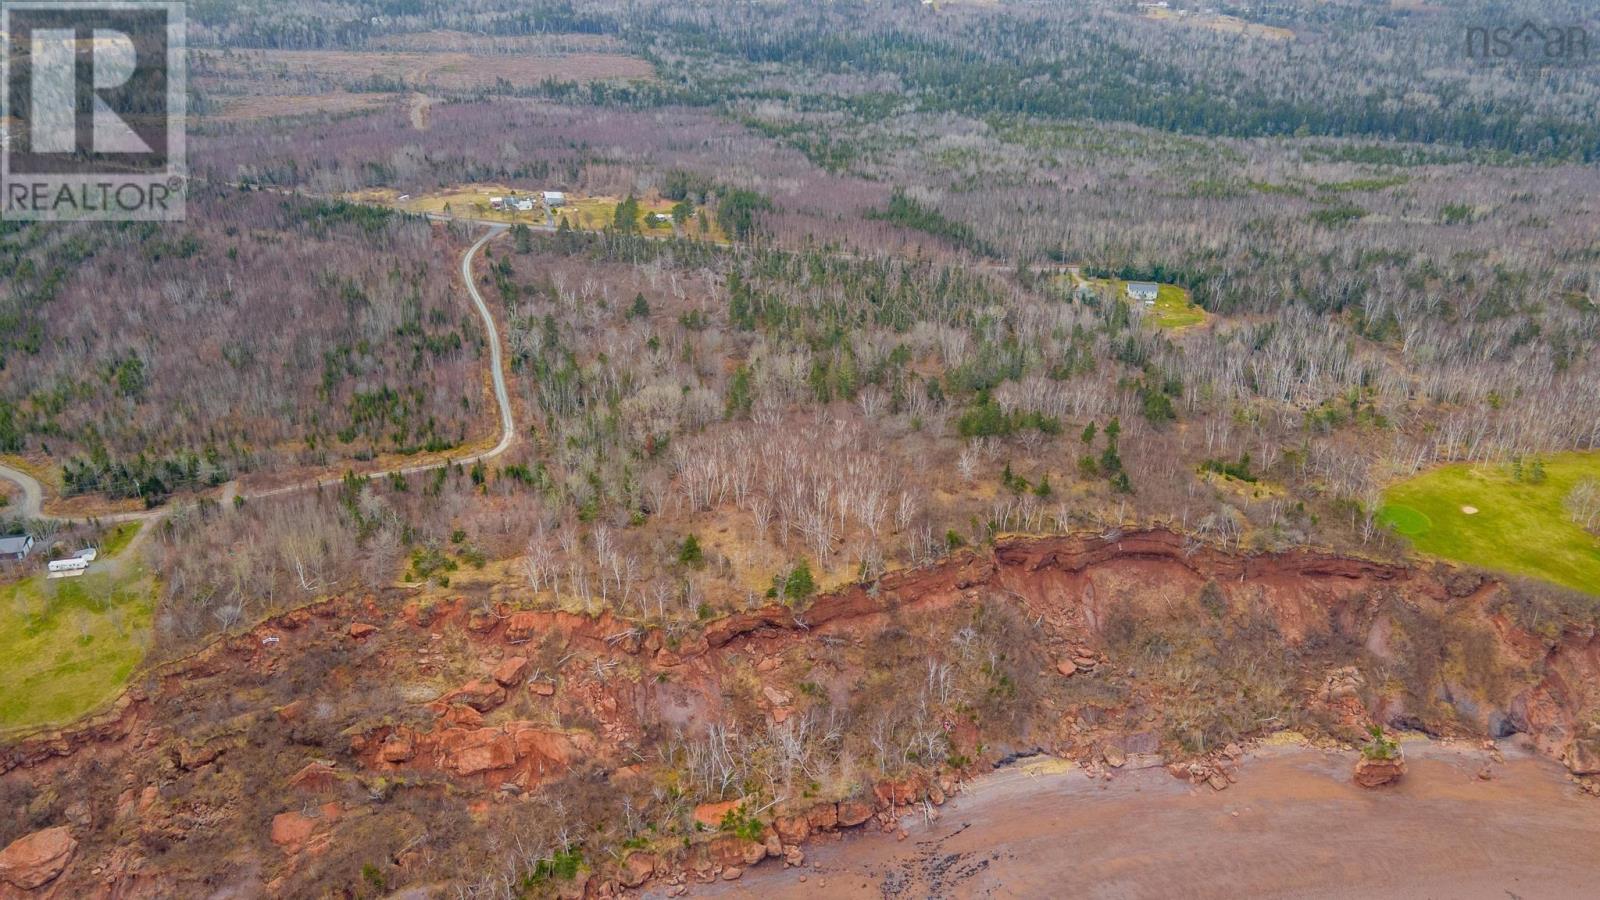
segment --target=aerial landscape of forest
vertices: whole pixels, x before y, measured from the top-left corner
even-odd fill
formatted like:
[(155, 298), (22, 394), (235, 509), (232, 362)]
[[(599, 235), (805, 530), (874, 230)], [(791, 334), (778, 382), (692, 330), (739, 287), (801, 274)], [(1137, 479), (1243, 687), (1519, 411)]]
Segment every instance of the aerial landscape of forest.
[[(0, 897), (1046, 896), (1108, 896), (1584, 896), (1600, 820), (1600, 18), (1580, 0), (1166, 0), (757, 0), (190, 0), (186, 6), (186, 206), (176, 221), (0, 221), (0, 805)], [(1273, 863), (1326, 839), (1327, 871), (1300, 874)], [(47, 64), (7, 36), (12, 68)], [(1236, 864), (1196, 877), (1191, 868), (1238, 851)], [(26, 134), (37, 97), (6, 112)]]

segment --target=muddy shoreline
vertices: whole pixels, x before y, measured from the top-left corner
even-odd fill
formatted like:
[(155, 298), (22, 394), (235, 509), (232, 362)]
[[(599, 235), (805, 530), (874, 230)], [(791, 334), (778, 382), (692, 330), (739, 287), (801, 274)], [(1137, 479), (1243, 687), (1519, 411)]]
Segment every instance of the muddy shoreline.
[(806, 866), (786, 870), (769, 862), (746, 872), (738, 882), (691, 886), (690, 895), (734, 898), (871, 897), (1084, 897), (1089, 898), (1270, 897), (1526, 898), (1595, 896), (1600, 887), (1600, 804), (1572, 783), (1563, 767), (1512, 741), (1490, 751), (1468, 744), (1411, 740), (1405, 744), (1412, 771), (1401, 784), (1389, 789), (1363, 790), (1350, 780), (1356, 753), (1289, 743), (1256, 748), (1240, 764), (1238, 782), (1222, 792), (1175, 779), (1161, 766), (1097, 777), (1059, 759), (1033, 758), (974, 780), (930, 821), (920, 812), (901, 818), (906, 838), (868, 828), (811, 845)]

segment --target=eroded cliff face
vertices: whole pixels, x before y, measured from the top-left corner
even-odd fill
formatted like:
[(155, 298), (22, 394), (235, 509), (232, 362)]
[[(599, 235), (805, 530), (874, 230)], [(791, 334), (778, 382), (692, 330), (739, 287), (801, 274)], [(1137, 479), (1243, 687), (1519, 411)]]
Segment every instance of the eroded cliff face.
[[(1351, 741), (1372, 721), (1448, 735), (1498, 738), (1520, 731), (1579, 775), (1600, 773), (1600, 641), (1590, 626), (1524, 625), (1506, 585), (1444, 568), (1416, 569), (1303, 552), (1234, 556), (1162, 531), (1109, 536), (1018, 539), (821, 596), (800, 612), (776, 604), (689, 627), (661, 628), (613, 617), (486, 606), (467, 597), (429, 605), (393, 598), (334, 599), (278, 618), (141, 678), (107, 714), (64, 731), (22, 740), (0, 751), (0, 786), (22, 811), (6, 840), (66, 826), (71, 859), (31, 892), (160, 896), (225, 886), (283, 894), (325, 891), (362, 878), (396, 885), (472, 880), (501, 858), (520, 811), (556, 798), (590, 832), (617, 808), (574, 809), (589, 788), (628, 802), (620, 814), (651, 820), (575, 869), (529, 879), (529, 888), (602, 893), (682, 873), (712, 876), (776, 855), (794, 862), (808, 836), (926, 799), (938, 803), (965, 776), (1004, 754), (1042, 748), (1099, 767), (1165, 761), (1177, 776), (1226, 788), (1239, 741), (1284, 728)], [(733, 735), (754, 756), (789, 746), (791, 772), (778, 763), (708, 797), (701, 745)]]

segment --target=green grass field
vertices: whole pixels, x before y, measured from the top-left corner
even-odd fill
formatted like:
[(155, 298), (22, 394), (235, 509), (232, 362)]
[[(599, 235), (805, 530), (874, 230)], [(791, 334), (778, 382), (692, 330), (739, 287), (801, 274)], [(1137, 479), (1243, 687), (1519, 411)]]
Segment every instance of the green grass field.
[(1174, 285), (1160, 284), (1154, 308), (1153, 318), (1158, 327), (1174, 330), (1190, 327), (1204, 322), (1206, 314), (1201, 308), (1191, 302), (1189, 291)]
[(1380, 520), (1410, 540), (1419, 552), (1510, 573), (1528, 575), (1600, 596), (1600, 540), (1574, 524), (1565, 507), (1566, 496), (1581, 479), (1600, 477), (1600, 453), (1572, 453), (1543, 460), (1545, 479), (1535, 484), (1526, 472), (1522, 481), (1515, 478), (1511, 465), (1445, 465), (1389, 487)]
[[(79, 578), (49, 580), (41, 573), (0, 589), (0, 732), (69, 722), (115, 697), (142, 659), (148, 646), (154, 603), (154, 586), (149, 576), (131, 561), (117, 561), (107, 566), (103, 561)], [(126, 545), (138, 527), (125, 525), (105, 541), (100, 559), (104, 561)]]
[[(1145, 319), (1163, 329), (1179, 330), (1201, 324), (1206, 320), (1206, 312), (1192, 302), (1190, 292), (1176, 285), (1160, 283), (1156, 300), (1152, 307), (1143, 307)], [(1093, 287), (1109, 289), (1117, 297), (1126, 299), (1127, 280), (1097, 279), (1089, 278), (1084, 281)], [(1063, 276), (1060, 282), (1063, 290), (1070, 290), (1073, 284), (1070, 276)]]

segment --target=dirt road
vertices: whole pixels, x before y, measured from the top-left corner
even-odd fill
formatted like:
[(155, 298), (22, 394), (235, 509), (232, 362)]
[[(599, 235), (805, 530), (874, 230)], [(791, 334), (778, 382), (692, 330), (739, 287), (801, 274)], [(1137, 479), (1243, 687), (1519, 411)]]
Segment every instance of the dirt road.
[(38, 481), (26, 473), (0, 464), (0, 478), (12, 482), (21, 488), (22, 499), (20, 504), (5, 509), (6, 515), (24, 518), (39, 518), (42, 504), (42, 487)]
[[(1481, 751), (1421, 742), (1406, 744), (1412, 771), (1393, 789), (1367, 791), (1351, 784), (1354, 754), (1295, 747), (1269, 748), (1245, 760), (1239, 782), (1221, 793), (1172, 778), (1163, 768), (1117, 773), (1112, 781), (1097, 781), (1060, 764), (1021, 766), (986, 776), (944, 807), (931, 827), (918, 820), (905, 841), (874, 831), (811, 846), (805, 868), (785, 870), (766, 862), (736, 882), (692, 887), (690, 896), (773, 898), (866, 897), (1297, 898), (1552, 898), (1600, 896), (1600, 800), (1581, 794), (1556, 763), (1511, 749), (1500, 764)], [(1487, 763), (1491, 778), (1478, 778)]]

